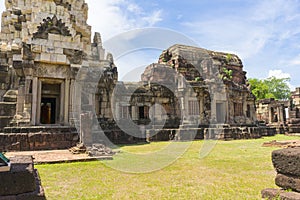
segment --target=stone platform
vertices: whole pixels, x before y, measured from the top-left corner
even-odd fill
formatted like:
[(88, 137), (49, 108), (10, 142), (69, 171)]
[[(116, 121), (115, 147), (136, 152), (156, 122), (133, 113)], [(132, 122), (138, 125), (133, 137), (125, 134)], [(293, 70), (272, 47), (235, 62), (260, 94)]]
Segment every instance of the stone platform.
[(54, 164), (58, 163), (75, 162), (83, 162), (99, 160), (112, 160), (113, 158), (111, 155), (94, 157), (91, 157), (87, 154), (73, 154), (68, 150), (50, 150), (46, 151), (30, 151), (14, 152), (10, 152), (6, 153), (6, 156), (10, 157), (19, 156), (25, 156), (32, 155), (35, 164)]
[(0, 172), (0, 200), (46, 200), (45, 196), (37, 170), (34, 167), (33, 160), (31, 156), (16, 156), (11, 158), (10, 157), (11, 165), (11, 170), (8, 172)]

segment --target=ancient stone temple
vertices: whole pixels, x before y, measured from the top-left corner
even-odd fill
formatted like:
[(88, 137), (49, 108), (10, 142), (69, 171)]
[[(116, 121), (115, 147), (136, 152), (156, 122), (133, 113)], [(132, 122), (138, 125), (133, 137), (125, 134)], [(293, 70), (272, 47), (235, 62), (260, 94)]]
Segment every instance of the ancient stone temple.
[[(2, 21), (0, 53), (0, 113), (0, 129), (7, 133), (20, 132), (32, 132), (33, 129), (27, 131), (26, 127), (74, 127), (76, 115), (80, 114), (83, 108), (79, 105), (97, 105), (97, 115), (111, 117), (111, 111), (106, 107), (109, 102), (109, 91), (117, 79), (117, 71), (111, 53), (106, 56), (102, 44), (100, 33), (95, 33), (92, 41), (91, 26), (87, 25), (88, 7), (84, 0), (73, 0), (69, 1), (61, 0), (5, 0), (6, 9), (2, 15)], [(80, 90), (80, 81), (86, 80), (86, 75), (96, 70), (98, 89), (96, 93), (97, 100), (86, 95), (86, 99), (81, 99), (81, 93), (76, 91)], [(61, 146), (73, 145), (70, 138), (69, 143)], [(37, 133), (45, 129), (37, 129)], [(69, 136), (64, 135), (62, 141)]]
[[(241, 60), (235, 55), (211, 51), (199, 48), (181, 45), (174, 45), (162, 53), (157, 63), (152, 64), (147, 67), (141, 77), (141, 82), (135, 84), (131, 83), (119, 83), (117, 93), (123, 95), (117, 95), (116, 107), (118, 110), (115, 119), (121, 123), (127, 124), (126, 119), (131, 118), (136, 124), (145, 125), (145, 128), (152, 140), (164, 140), (173, 139), (180, 136), (181, 139), (185, 137), (200, 139), (211, 137), (204, 134), (218, 130), (222, 130), (218, 137), (220, 139), (229, 139), (259, 137), (263, 135), (274, 134), (274, 129), (270, 129), (257, 126), (255, 99), (248, 86), (245, 72)], [(160, 132), (154, 136), (151, 132)], [(189, 131), (194, 130), (194, 135)]]
[(79, 142), (91, 144), (101, 142), (105, 138), (115, 143), (124, 143), (151, 140), (176, 140), (212, 138), (221, 139), (255, 138), (274, 133), (272, 129), (257, 127), (255, 111), (255, 98), (249, 90), (245, 72), (240, 58), (232, 54), (210, 51), (205, 49), (181, 45), (175, 45), (164, 51), (157, 62), (148, 66), (138, 83), (126, 83), (118, 82), (118, 73), (112, 54), (105, 53), (100, 34), (96, 32), (92, 37), (91, 28), (87, 23), (88, 7), (84, 0), (5, 0), (6, 9), (2, 15), (2, 27), (0, 37), (0, 130), (0, 150), (32, 150), (68, 148)]
[(257, 118), (260, 123), (264, 123), (270, 127), (274, 127), (276, 128), (278, 133), (282, 133), (283, 134), (288, 131), (287, 126), (287, 119), (289, 103), (288, 101), (281, 100), (283, 101), (272, 99), (266, 99), (258, 100), (256, 103), (256, 108)]

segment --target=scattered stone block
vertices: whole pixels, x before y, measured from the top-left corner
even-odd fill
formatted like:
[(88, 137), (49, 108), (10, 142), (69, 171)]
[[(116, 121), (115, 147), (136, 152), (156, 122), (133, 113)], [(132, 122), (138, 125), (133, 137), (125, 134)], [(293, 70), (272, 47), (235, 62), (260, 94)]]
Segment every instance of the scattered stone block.
[(262, 196), (262, 198), (270, 200), (278, 200), (276, 199), (283, 200), (299, 200), (300, 198), (300, 194), (295, 192), (287, 192), (283, 190), (279, 189), (266, 189), (261, 192)]
[(34, 170), (31, 156), (26, 156), (22, 157), (17, 157), (11, 158), (11, 170), (8, 172), (1, 172), (0, 175), (0, 196), (4, 196), (20, 194), (35, 191), (36, 187), (36, 182), (34, 174)]
[(300, 147), (295, 147), (297, 148), (290, 148), (273, 151), (272, 156), (272, 158), (273, 164), (277, 172), (282, 174), (295, 176), (300, 177)]
[(278, 174), (276, 177), (275, 181), (276, 185), (284, 189), (292, 189), (294, 191), (300, 192), (300, 178), (298, 177), (287, 176), (282, 174)]

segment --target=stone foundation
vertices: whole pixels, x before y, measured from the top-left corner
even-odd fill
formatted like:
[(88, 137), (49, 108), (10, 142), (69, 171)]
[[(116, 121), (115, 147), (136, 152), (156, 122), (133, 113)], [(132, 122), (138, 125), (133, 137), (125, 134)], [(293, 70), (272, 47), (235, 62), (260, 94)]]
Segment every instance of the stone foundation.
[[(148, 141), (162, 141), (177, 140), (181, 141), (192, 140), (213, 139), (226, 140), (249, 139), (253, 139), (260, 138), (264, 136), (273, 136), (277, 133), (275, 128), (261, 127), (250, 127), (246, 128), (234, 127), (232, 128), (197, 128), (175, 129), (165, 129), (161, 130), (157, 129), (146, 130), (146, 135), (148, 135)], [(121, 130), (116, 129), (109, 131), (105, 131), (105, 135), (115, 144), (125, 144), (142, 142), (146, 142), (145, 136), (138, 138), (132, 136), (125, 133)]]
[(42, 189), (40, 178), (37, 171), (34, 167), (33, 160), (31, 156), (20, 156), (16, 157), (10, 158), (11, 162), (11, 170), (8, 172), (0, 172), (0, 200), (46, 200), (45, 196), (43, 188)]
[(0, 134), (0, 151), (26, 151), (45, 150), (66, 149), (70, 148), (78, 143), (79, 139), (78, 134), (75, 129), (68, 127), (26, 127), (22, 128), (14, 127), (5, 128), (5, 133)]
[(274, 151), (272, 154), (272, 161), (275, 168), (278, 174), (275, 179), (275, 184), (283, 189), (266, 189), (262, 191), (262, 197), (267, 199), (296, 200), (300, 200), (300, 168), (299, 170), (300, 162), (300, 147), (295, 147), (293, 148), (288, 148)]

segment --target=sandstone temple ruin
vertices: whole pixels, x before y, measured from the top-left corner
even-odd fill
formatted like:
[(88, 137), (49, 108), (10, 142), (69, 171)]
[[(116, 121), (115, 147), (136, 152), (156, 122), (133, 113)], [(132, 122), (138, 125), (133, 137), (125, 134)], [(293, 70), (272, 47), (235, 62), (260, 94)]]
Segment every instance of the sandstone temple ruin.
[[(117, 143), (125, 143), (149, 140), (176, 140), (214, 138), (223, 139), (253, 138), (275, 134), (275, 130), (258, 124), (256, 114), (255, 98), (250, 91), (242, 62), (238, 56), (231, 54), (211, 51), (195, 47), (180, 45), (175, 45), (164, 51), (158, 59), (158, 63), (150, 64), (141, 76), (141, 81), (137, 83), (128, 83), (118, 82), (118, 73), (112, 54), (106, 53), (102, 45), (100, 33), (91, 34), (91, 27), (87, 24), (88, 12), (88, 6), (84, 0), (5, 0), (6, 9), (2, 15), (2, 24), (0, 38), (0, 132), (0, 149), (27, 150), (63, 148), (68, 148), (75, 144), (85, 136), (92, 142), (99, 135)], [(96, 131), (94, 125), (81, 121), (84, 119), (97, 120), (101, 129)]]

